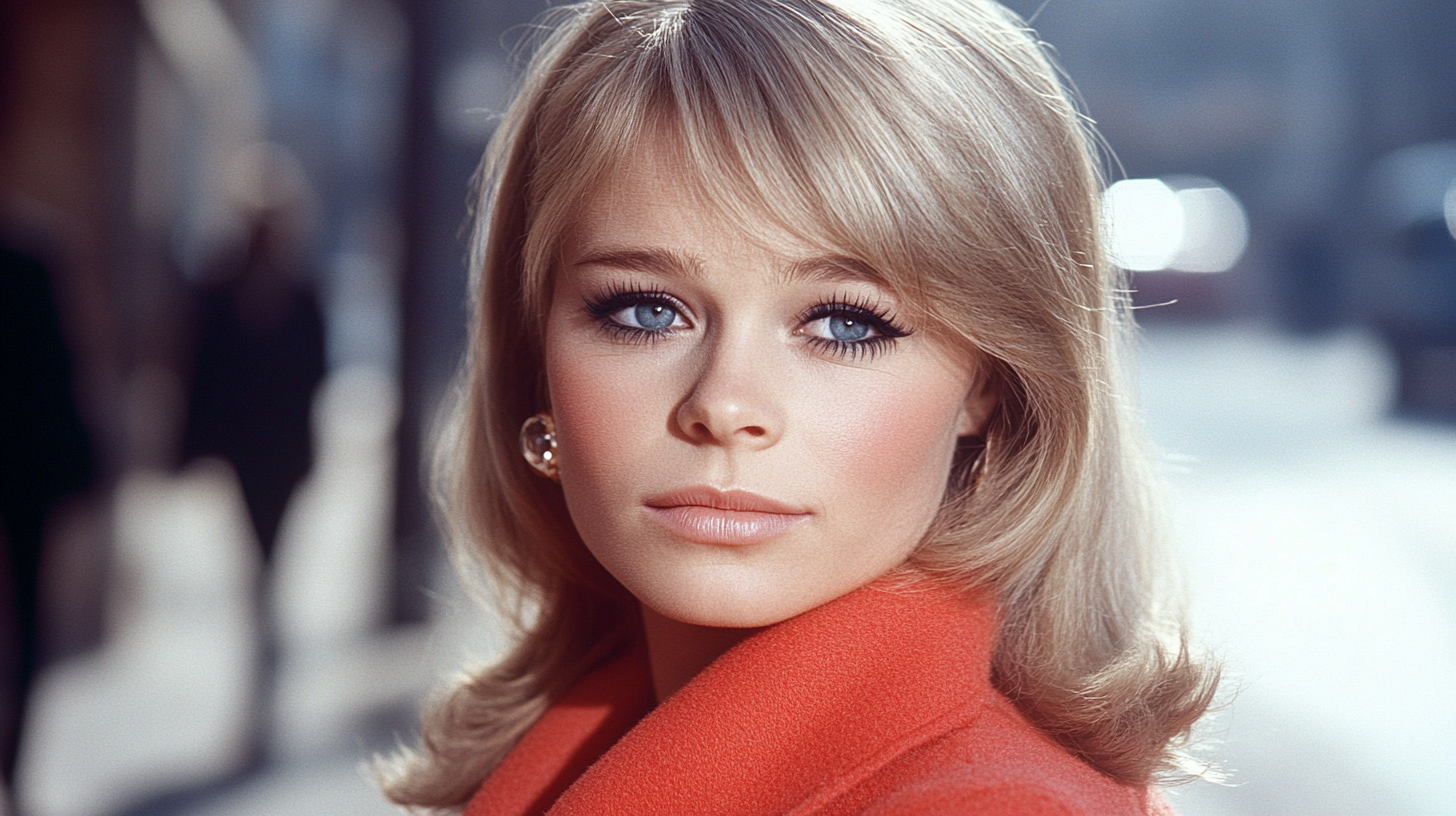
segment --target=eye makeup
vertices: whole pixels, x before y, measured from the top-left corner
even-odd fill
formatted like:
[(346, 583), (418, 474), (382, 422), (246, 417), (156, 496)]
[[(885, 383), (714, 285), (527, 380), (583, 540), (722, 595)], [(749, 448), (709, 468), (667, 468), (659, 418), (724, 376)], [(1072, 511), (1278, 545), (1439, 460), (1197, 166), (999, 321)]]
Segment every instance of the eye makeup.
[[(680, 301), (659, 288), (635, 288), (614, 282), (608, 285), (600, 294), (584, 297), (586, 311), (594, 318), (603, 331), (614, 339), (632, 343), (651, 343), (679, 330), (678, 322), (685, 319), (686, 308)], [(641, 315), (636, 326), (619, 318), (630, 311), (635, 319)], [(659, 326), (653, 317), (661, 317), (671, 315), (666, 325)]]
[[(853, 360), (872, 359), (892, 349), (898, 339), (910, 335), (914, 330), (899, 322), (893, 310), (883, 305), (879, 298), (864, 293), (841, 293), (821, 300), (798, 314), (793, 336), (802, 338), (813, 348), (835, 358)], [(599, 293), (583, 297), (586, 312), (611, 339), (634, 344), (655, 342), (692, 326), (687, 317), (689, 310), (683, 302), (658, 286), (641, 287), (616, 281), (607, 284)], [(823, 323), (817, 332), (813, 326)]]
[[(894, 312), (882, 305), (879, 299), (867, 296), (844, 293), (818, 303), (799, 315), (800, 327), (795, 333), (805, 337), (810, 344), (842, 359), (873, 359), (878, 355), (891, 349), (897, 339), (910, 335), (914, 330), (897, 322)], [(806, 326), (824, 320), (828, 329), (828, 336), (807, 333)]]

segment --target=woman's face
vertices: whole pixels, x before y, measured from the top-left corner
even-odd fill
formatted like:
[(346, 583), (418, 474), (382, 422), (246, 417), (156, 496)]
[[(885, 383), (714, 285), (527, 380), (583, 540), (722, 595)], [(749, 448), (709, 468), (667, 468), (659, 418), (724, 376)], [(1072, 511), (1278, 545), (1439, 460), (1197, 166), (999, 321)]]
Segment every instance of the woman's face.
[(625, 161), (583, 211), (561, 254), (546, 326), (546, 371), (556, 428), (561, 485), (575, 526), (595, 558), (644, 604), (670, 619), (705, 626), (750, 627), (774, 624), (854, 590), (902, 563), (925, 532), (942, 498), (958, 436), (979, 432), (994, 402), (967, 356), (931, 339), (887, 289), (764, 222), (744, 232), (695, 197), (681, 180), (683, 168), (649, 149)]

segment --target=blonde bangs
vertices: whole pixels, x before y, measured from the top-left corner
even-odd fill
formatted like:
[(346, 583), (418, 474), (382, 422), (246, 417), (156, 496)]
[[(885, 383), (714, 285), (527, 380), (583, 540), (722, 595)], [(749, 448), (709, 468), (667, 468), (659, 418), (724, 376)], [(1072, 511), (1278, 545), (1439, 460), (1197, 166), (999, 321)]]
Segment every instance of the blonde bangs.
[[(1017, 271), (1047, 259), (1026, 257), (1026, 247), (1045, 247), (1069, 258), (1066, 236), (1041, 234), (1063, 222), (1052, 201), (1028, 202), (1029, 179), (1046, 177), (1034, 164), (1066, 166), (1065, 157), (1036, 156), (1037, 125), (1007, 114), (1057, 92), (1055, 82), (1040, 88), (1008, 85), (1009, 69), (983, 66), (949, 32), (927, 45), (924, 26), (880, 12), (872, 25), (839, 8), (765, 2), (746, 15), (732, 3), (686, 2), (673, 4), (620, 3), (584, 24), (574, 59), (560, 66), (529, 127), (546, 134), (532, 160), (523, 286), (528, 305), (541, 305), (556, 251), (581, 206), (620, 159), (650, 141), (670, 147), (706, 199), (745, 229), (769, 221), (826, 254), (856, 259), (946, 330), (965, 335), (965, 311), (933, 305), (970, 303), (1005, 316), (995, 301), (1005, 300), (1026, 324), (1041, 323), (1030, 310), (1014, 308), (1035, 298), (993, 296), (1018, 277)], [(1068, 180), (1076, 193), (1096, 188), (1095, 177)], [(985, 81), (966, 82), (967, 61)], [(1065, 146), (1072, 155), (1086, 151), (1081, 141)], [(967, 108), (979, 112), (976, 122), (966, 121)]]

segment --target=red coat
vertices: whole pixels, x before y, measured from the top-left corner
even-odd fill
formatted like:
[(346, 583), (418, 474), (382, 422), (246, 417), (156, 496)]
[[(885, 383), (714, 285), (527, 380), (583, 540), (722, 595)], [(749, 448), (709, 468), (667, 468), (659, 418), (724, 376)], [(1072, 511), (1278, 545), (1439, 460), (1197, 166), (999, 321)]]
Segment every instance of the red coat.
[(649, 670), (641, 654), (618, 659), (585, 676), (532, 727), (470, 801), (464, 816), (645, 814), (873, 814), (877, 816), (920, 814), (1172, 814), (1160, 793), (1116, 783), (1072, 756), (1027, 722), (990, 683), (991, 650), (998, 622), (993, 603), (964, 601), (941, 589), (895, 587), (878, 582), (754, 635), (725, 654), (655, 709)]

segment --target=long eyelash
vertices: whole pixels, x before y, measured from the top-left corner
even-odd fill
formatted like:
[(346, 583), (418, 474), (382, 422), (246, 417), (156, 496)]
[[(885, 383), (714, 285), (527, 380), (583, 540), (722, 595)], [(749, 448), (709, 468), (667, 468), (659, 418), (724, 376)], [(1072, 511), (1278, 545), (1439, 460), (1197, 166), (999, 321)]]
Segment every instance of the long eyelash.
[(800, 317), (801, 324), (837, 315), (843, 315), (867, 322), (878, 332), (878, 336), (851, 343), (820, 337), (806, 338), (811, 344), (843, 359), (859, 360), (863, 358), (872, 359), (893, 347), (897, 339), (913, 334), (913, 329), (898, 322), (895, 313), (882, 305), (879, 299), (863, 294), (838, 295), (831, 299), (821, 301), (804, 312)]
[(585, 306), (592, 315), (599, 317), (606, 317), (626, 307), (631, 306), (643, 301), (660, 301), (679, 308), (677, 301), (664, 290), (657, 288), (640, 288), (614, 281), (607, 284), (603, 291), (598, 294), (584, 297)]
[(672, 330), (666, 329), (656, 331), (625, 325), (613, 320), (612, 316), (623, 309), (644, 302), (656, 302), (666, 304), (681, 314), (683, 305), (661, 288), (639, 288), (616, 282), (610, 282), (601, 293), (583, 298), (586, 309), (597, 321), (602, 331), (617, 339), (635, 343), (653, 342), (666, 336)]

